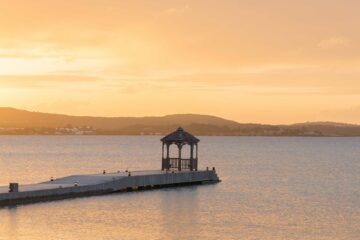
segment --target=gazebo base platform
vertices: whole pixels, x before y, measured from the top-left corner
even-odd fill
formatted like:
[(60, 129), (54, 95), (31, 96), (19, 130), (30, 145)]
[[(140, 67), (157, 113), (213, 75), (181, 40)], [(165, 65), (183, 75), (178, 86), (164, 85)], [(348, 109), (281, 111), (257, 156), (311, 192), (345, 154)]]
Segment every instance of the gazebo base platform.
[(39, 202), (63, 199), (88, 196), (101, 195), (118, 192), (138, 190), (143, 190), (157, 188), (209, 183), (216, 183), (220, 181), (219, 177), (214, 170), (195, 171), (143, 171), (109, 173), (86, 175), (77, 175), (65, 177), (37, 184), (25, 185), (21, 185), (13, 192), (8, 192), (9, 188), (5, 186), (0, 188), (0, 207)]

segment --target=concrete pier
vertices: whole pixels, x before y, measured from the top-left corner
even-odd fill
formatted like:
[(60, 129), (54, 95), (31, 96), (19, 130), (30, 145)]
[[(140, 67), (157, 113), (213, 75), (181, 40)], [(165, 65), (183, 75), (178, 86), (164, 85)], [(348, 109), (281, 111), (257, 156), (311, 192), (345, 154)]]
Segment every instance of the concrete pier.
[(25, 185), (18, 184), (18, 191), (13, 191), (9, 192), (9, 186), (0, 187), (0, 207), (22, 204), (39, 202), (78, 197), (100, 195), (123, 191), (149, 189), (155, 188), (210, 183), (216, 183), (220, 181), (215, 169), (212, 170), (196, 171), (143, 171), (125, 172), (107, 173), (87, 175), (77, 175), (56, 179), (51, 179), (50, 181), (37, 184)]

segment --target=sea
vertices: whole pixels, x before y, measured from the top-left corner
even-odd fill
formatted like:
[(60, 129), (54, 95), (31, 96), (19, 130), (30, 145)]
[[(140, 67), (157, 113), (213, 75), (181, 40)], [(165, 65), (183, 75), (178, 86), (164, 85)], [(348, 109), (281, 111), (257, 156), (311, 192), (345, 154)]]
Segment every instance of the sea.
[[(220, 239), (297, 240), (333, 240), (337, 239), (352, 240), (360, 239), (360, 138), (324, 137), (200, 137), (199, 150), (199, 169), (215, 167), (222, 181), (216, 184), (160, 189), (63, 200), (24, 205), (0, 209), (0, 240), (74, 240), (163, 239), (216, 240)], [(161, 168), (161, 147), (160, 136), (0, 136), (0, 185), (8, 185), (10, 181), (22, 184), (42, 182), (54, 178), (77, 174), (123, 171), (150, 170)]]

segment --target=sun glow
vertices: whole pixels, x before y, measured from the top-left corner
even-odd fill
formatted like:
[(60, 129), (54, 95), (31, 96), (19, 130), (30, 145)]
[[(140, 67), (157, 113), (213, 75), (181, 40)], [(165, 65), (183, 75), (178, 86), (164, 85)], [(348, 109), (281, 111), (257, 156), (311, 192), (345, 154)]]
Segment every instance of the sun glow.
[(82, 115), (126, 116), (160, 115), (178, 113), (189, 113), (212, 114), (244, 122), (282, 123), (325, 120), (359, 123), (360, 81), (360, 59), (359, 32), (356, 25), (360, 20), (357, 11), (358, 3), (348, 4), (341, 2), (334, 4), (321, 0), (306, 4), (279, 0), (274, 2), (242, 1), (171, 1), (90, 1), (14, 1), (0, 0), (0, 99), (1, 105), (31, 110)]

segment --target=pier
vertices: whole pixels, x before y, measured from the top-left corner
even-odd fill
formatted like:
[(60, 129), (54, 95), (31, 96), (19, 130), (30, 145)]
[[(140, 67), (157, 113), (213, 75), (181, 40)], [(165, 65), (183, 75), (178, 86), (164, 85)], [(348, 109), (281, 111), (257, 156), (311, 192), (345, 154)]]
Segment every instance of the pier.
[(149, 189), (187, 185), (219, 182), (219, 178), (214, 170), (204, 171), (183, 171), (179, 172), (159, 171), (145, 171), (131, 172), (129, 177), (129, 172), (86, 175), (78, 175), (61, 178), (50, 181), (37, 184), (23, 185), (19, 185), (18, 192), (9, 192), (9, 187), (0, 187), (0, 207), (20, 204), (31, 203), (54, 200), (78, 197), (100, 195), (108, 194), (117, 192)]
[[(50, 181), (34, 184), (23, 185), (16, 183), (11, 183), (7, 186), (0, 186), (0, 207), (54, 200), (70, 198), (99, 195), (138, 190), (154, 189), (158, 188), (201, 184), (216, 183), (220, 181), (218, 176), (214, 167), (212, 169), (198, 170), (197, 143), (201, 141), (179, 127), (176, 131), (161, 139), (163, 145), (161, 170), (135, 171), (120, 171), (108, 173), (104, 170), (101, 174), (74, 175), (55, 179), (51, 178)], [(191, 146), (190, 159), (182, 159), (181, 154), (182, 146), (186, 144)], [(172, 144), (176, 144), (178, 148), (178, 157), (170, 157), (169, 146)], [(196, 156), (194, 156), (194, 147), (196, 147)], [(165, 147), (166, 145), (166, 155), (164, 151)]]

